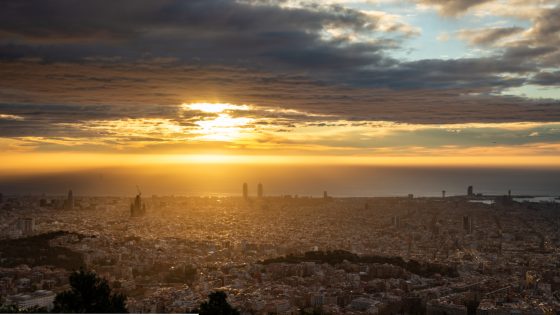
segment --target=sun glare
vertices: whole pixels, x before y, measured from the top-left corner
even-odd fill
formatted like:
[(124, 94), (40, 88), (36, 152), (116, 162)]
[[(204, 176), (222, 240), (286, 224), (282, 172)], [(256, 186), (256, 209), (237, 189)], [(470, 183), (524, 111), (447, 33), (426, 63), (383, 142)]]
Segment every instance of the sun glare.
[(199, 139), (205, 140), (222, 141), (231, 141), (241, 137), (243, 128), (253, 121), (253, 119), (241, 117), (234, 118), (227, 114), (219, 114), (219, 116), (213, 119), (197, 121), (196, 124), (201, 128), (197, 131), (202, 135)]
[(200, 111), (204, 113), (212, 114), (195, 122), (199, 129), (193, 132), (200, 135), (196, 139), (210, 141), (232, 141), (240, 138), (244, 135), (244, 130), (247, 131), (245, 134), (249, 134), (249, 124), (255, 119), (247, 117), (234, 117), (225, 111), (246, 111), (251, 108), (247, 105), (238, 105), (226, 103), (192, 103), (190, 104), (182, 104), (183, 110)]
[(183, 104), (182, 106), (184, 109), (201, 111), (207, 113), (219, 113), (223, 112), (227, 110), (248, 110), (251, 108), (247, 105), (237, 105), (226, 103), (193, 103), (189, 104)]

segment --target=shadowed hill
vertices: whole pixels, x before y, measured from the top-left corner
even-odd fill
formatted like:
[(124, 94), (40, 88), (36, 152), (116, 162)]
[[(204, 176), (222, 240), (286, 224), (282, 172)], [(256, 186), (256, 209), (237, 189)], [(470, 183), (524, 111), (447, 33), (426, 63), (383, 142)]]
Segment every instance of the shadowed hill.
[(265, 260), (261, 263), (265, 265), (273, 263), (294, 263), (309, 262), (326, 263), (332, 265), (340, 264), (345, 261), (353, 263), (365, 263), (388, 264), (400, 267), (410, 272), (421, 276), (428, 277), (432, 276), (437, 273), (449, 277), (455, 277), (459, 276), (456, 268), (452, 266), (427, 262), (419, 262), (415, 260), (406, 261), (400, 257), (381, 256), (377, 255), (362, 256), (343, 250), (336, 250), (334, 251), (325, 251), (307, 252), (302, 255), (289, 255), (282, 257)]
[(56, 267), (64, 268), (68, 270), (75, 270), (85, 265), (82, 255), (67, 248), (55, 246), (50, 246), (49, 241), (61, 236), (72, 235), (76, 235), (79, 239), (84, 235), (62, 231), (56, 231), (24, 238), (16, 239), (0, 240), (0, 251), (1, 255), (0, 264), (1, 267), (14, 267), (18, 265), (25, 264), (32, 267), (34, 266), (49, 265)]

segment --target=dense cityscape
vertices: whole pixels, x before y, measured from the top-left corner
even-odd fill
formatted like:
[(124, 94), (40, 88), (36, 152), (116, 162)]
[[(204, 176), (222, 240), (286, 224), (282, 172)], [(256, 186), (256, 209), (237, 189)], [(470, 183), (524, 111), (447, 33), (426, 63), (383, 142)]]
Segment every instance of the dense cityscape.
[(557, 314), (560, 309), (560, 207), (556, 199), (513, 195), (509, 192), (502, 196), (484, 196), (469, 186), (463, 196), (422, 197), (335, 198), (324, 192), (322, 198), (299, 196), (265, 196), (262, 184), (257, 185), (253, 196), (247, 184), (243, 184), (239, 197), (144, 196), (140, 190), (134, 198), (82, 196), (70, 190), (66, 196), (3, 196), (0, 200), (1, 227), (0, 254), (0, 294), (3, 305), (13, 304), (23, 309), (35, 306), (51, 308), (56, 294), (68, 289), (68, 275), (80, 267), (93, 271), (108, 281), (112, 289), (127, 296), (126, 304), (128, 311), (138, 313), (185, 313), (195, 309), (212, 292), (225, 291), (229, 303), (243, 314), (439, 314)]

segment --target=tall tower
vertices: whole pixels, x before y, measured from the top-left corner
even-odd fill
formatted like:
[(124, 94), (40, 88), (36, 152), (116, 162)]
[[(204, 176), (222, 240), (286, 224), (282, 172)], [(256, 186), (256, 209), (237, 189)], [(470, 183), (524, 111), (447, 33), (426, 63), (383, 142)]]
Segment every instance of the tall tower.
[(473, 196), (474, 194), (473, 190), (473, 186), (468, 186), (467, 193), (468, 196)]
[(73, 210), (74, 206), (74, 202), (73, 191), (71, 190), (69, 190), (66, 202), (66, 206), (67, 210)]
[(243, 183), (243, 198), (246, 200), (248, 200), (248, 185), (247, 183)]
[(263, 187), (262, 183), (258, 183), (257, 190), (258, 199), (259, 198), (263, 198)]
[(444, 190), (442, 190), (442, 198), (445, 198), (446, 194), (446, 191)]
[(131, 217), (139, 217), (145, 215), (146, 211), (145, 203), (143, 203), (141, 197), (141, 193), (137, 194), (130, 206)]

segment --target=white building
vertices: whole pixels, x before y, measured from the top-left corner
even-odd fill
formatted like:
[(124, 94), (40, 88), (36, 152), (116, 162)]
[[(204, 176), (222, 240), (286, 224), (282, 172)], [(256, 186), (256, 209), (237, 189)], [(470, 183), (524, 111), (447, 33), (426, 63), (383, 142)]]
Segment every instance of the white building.
[(49, 311), (53, 308), (53, 303), (56, 296), (55, 292), (44, 290), (38, 290), (32, 293), (28, 294), (19, 293), (21, 294), (14, 295), (7, 297), (8, 304), (12, 304), (22, 309), (26, 309), (34, 307), (45, 308)]

